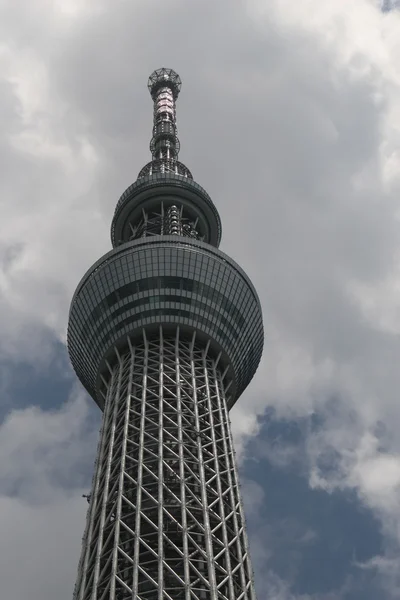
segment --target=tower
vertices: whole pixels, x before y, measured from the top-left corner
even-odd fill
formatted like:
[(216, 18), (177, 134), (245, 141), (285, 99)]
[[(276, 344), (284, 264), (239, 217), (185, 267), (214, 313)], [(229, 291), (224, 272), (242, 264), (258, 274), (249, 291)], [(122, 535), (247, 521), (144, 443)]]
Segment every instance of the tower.
[(218, 248), (221, 236), (220, 217), (210, 197), (194, 180), (188, 168), (178, 161), (179, 145), (176, 124), (176, 102), (182, 83), (175, 71), (163, 68), (150, 75), (148, 85), (154, 104), (153, 134), (150, 145), (152, 159), (140, 172), (136, 181), (123, 193), (116, 206), (111, 228), (112, 250), (96, 262), (80, 281), (72, 301), (68, 329), (68, 347), (72, 365), (86, 389), (104, 413), (74, 598), (78, 600), (255, 600), (250, 559), (228, 412), (253, 377), (261, 356), (263, 344), (262, 314), (257, 294), (243, 270)]

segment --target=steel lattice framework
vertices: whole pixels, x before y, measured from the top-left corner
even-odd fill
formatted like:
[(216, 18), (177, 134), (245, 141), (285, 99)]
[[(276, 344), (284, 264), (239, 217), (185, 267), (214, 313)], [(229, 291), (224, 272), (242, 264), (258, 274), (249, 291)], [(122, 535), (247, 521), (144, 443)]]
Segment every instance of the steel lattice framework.
[(136, 599), (200, 600), (209, 598), (225, 600), (251, 600), (255, 598), (222, 373), (203, 345), (196, 344), (195, 334), (191, 340), (181, 340), (178, 329), (175, 336), (165, 336), (161, 327), (159, 336), (149, 341), (143, 331), (143, 342), (131, 346), (110, 370), (103, 428), (100, 441), (97, 467), (93, 483), (93, 498), (89, 511), (76, 593), (77, 600)]
[(75, 372), (104, 413), (80, 562), (74, 600), (256, 600), (228, 411), (251, 380), (259, 363), (263, 345), (262, 315), (258, 297), (248, 277), (234, 261), (217, 249), (222, 231), (218, 213), (206, 191), (194, 182), (188, 169), (178, 162), (179, 141), (176, 135), (176, 101), (181, 85), (180, 77), (171, 69), (158, 69), (149, 78), (149, 87), (154, 103), (154, 123), (151, 147), (153, 161), (140, 172), (137, 182), (129, 187), (118, 202), (112, 225), (113, 250), (96, 262), (79, 284), (72, 301), (68, 330), (68, 348)]

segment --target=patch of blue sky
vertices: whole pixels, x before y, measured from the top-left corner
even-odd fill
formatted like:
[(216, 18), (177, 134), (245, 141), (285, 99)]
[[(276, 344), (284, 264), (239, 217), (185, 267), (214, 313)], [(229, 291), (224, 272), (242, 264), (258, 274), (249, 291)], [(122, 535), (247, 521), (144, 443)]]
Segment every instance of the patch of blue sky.
[[(361, 569), (359, 565), (381, 553), (383, 542), (379, 523), (372, 513), (362, 505), (355, 494), (347, 492), (328, 493), (319, 489), (311, 489), (308, 481), (306, 465), (302, 464), (302, 449), (308, 427), (306, 421), (274, 421), (270, 414), (263, 422), (258, 436), (248, 444), (247, 457), (241, 469), (242, 477), (245, 481), (245, 507), (249, 507), (248, 514), (248, 526), (255, 557), (256, 583), (259, 587), (259, 596), (263, 599), (263, 574), (270, 569), (289, 585), (294, 597), (328, 598), (327, 594), (337, 594), (340, 600), (370, 600), (383, 597), (373, 571)], [(254, 510), (246, 497), (247, 482), (254, 482), (258, 488), (259, 499)], [(270, 452), (263, 452), (263, 447), (270, 447), (271, 440), (274, 440), (278, 462), (273, 459)], [(279, 457), (285, 457), (285, 445), (292, 452), (297, 453), (297, 458), (279, 462)]]

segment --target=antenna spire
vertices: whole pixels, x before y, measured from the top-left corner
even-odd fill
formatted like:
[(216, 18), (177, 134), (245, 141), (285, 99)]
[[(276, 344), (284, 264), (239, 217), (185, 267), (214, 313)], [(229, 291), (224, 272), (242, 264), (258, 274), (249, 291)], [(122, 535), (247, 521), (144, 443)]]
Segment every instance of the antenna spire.
[(153, 135), (150, 144), (150, 150), (152, 154), (152, 161), (142, 168), (137, 178), (139, 178), (157, 173), (172, 173), (192, 179), (192, 175), (187, 167), (178, 161), (180, 143), (177, 135), (176, 116), (176, 101), (180, 91), (182, 83), (180, 77), (173, 69), (162, 68), (154, 71), (150, 76), (148, 82), (148, 87), (154, 103), (153, 120)]

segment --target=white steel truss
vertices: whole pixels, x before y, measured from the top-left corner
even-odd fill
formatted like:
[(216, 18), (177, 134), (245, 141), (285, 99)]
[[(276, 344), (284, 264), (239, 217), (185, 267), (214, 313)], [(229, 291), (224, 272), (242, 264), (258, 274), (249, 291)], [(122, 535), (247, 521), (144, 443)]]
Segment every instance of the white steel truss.
[(196, 343), (195, 334), (191, 340), (182, 339), (179, 333), (164, 335), (161, 327), (157, 339), (148, 339), (143, 331), (143, 342), (129, 346), (129, 351), (118, 357), (117, 364), (110, 368), (101, 436), (74, 596), (75, 600), (255, 600), (252, 573), (224, 385), (224, 375), (204, 344)]

